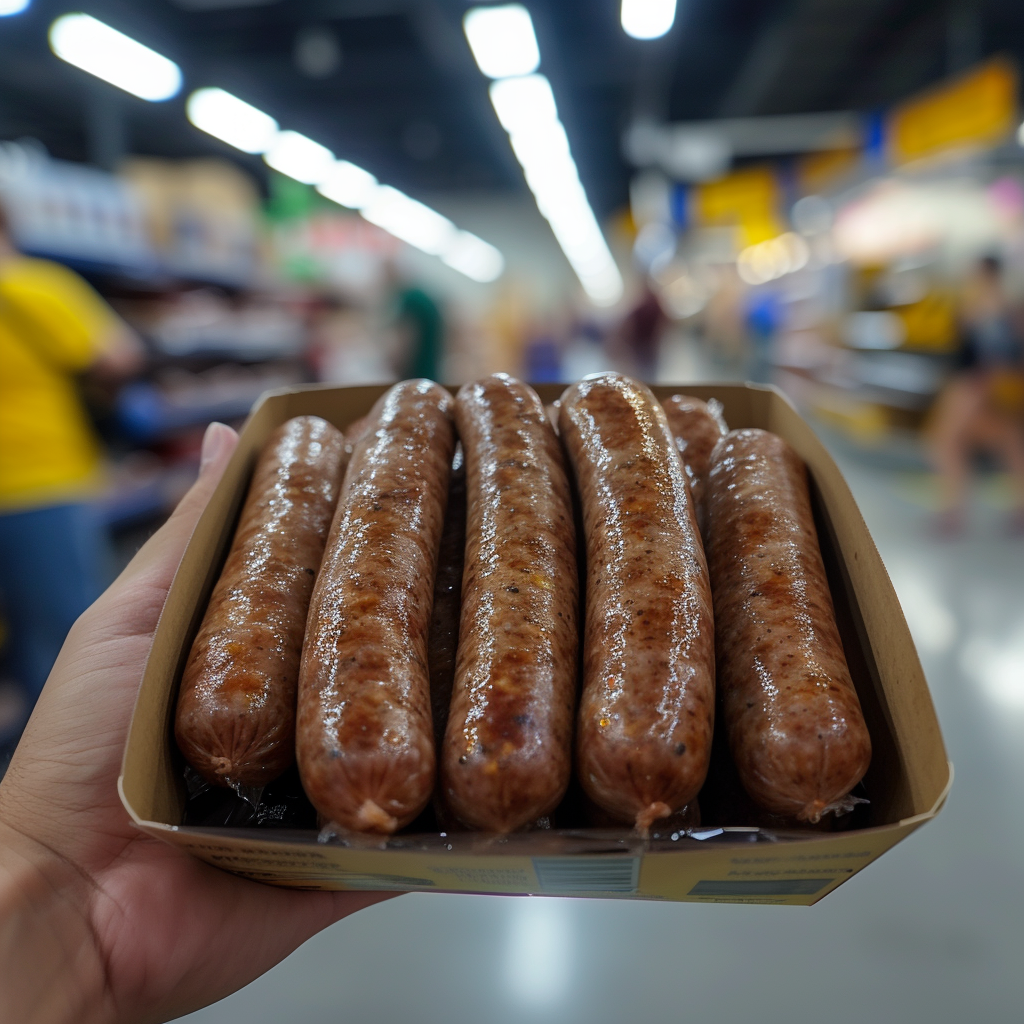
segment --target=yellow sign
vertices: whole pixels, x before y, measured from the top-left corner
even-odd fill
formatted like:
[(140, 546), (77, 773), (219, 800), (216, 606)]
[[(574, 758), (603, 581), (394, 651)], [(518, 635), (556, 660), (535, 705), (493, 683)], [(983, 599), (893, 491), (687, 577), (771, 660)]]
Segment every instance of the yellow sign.
[(998, 142), (1016, 126), (1018, 77), (1015, 67), (1006, 59), (996, 58), (948, 84), (943, 85), (894, 109), (888, 121), (888, 146), (891, 159), (898, 164), (921, 158), (943, 150), (973, 144)]
[(738, 170), (718, 180), (694, 186), (692, 212), (694, 221), (703, 225), (722, 224), (739, 226), (743, 232), (743, 245), (750, 245), (776, 236), (784, 230), (779, 218), (781, 190), (773, 169), (765, 165)]

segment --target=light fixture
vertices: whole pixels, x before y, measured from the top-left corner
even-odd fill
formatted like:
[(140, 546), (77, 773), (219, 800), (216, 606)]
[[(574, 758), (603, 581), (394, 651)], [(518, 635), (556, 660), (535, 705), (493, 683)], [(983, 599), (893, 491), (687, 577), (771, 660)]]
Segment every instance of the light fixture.
[(463, 18), (464, 30), (474, 57), (481, 71), (490, 78), (497, 79), (530, 74), (536, 70), (540, 62), (540, 55), (531, 17), (528, 10), (520, 4), (471, 8)]
[(379, 186), (373, 192), (367, 205), (362, 208), (361, 213), (364, 218), (411, 245), (431, 255), (442, 255), (452, 245), (457, 230), (450, 220), (416, 200), (390, 186)]
[(459, 231), (451, 241), (442, 254), (442, 262), (476, 281), (485, 283), (498, 279), (504, 268), (504, 258), (497, 248), (467, 231)]
[(672, 28), (675, 19), (677, 0), (622, 0), (621, 9), (621, 24), (627, 35), (640, 40), (648, 40), (658, 38), (664, 35)]
[(278, 132), (278, 123), (269, 115), (224, 90), (217, 88), (203, 88), (192, 92), (186, 104), (186, 111), (189, 121), (198, 128), (244, 152), (254, 154), (265, 152), (272, 144)]
[(317, 191), (329, 199), (341, 205), (354, 209), (360, 209), (369, 203), (378, 186), (377, 178), (369, 172), (347, 161), (339, 160), (333, 165), (326, 178), (317, 185)]
[[(539, 54), (520, 65), (529, 71), (517, 75), (499, 62), (506, 41), (515, 38), (515, 28), (503, 26), (496, 12), (517, 9), (518, 4), (505, 8), (473, 8), (465, 17), (466, 34), (480, 69), (496, 79), (488, 89), (499, 122), (510, 136), (510, 143), (541, 213), (547, 219), (558, 242), (589, 297), (597, 304), (612, 305), (622, 296), (623, 281), (592, 210), (579, 177), (565, 130), (559, 119), (556, 101), (547, 77), (533, 72), (539, 63)], [(530, 40), (537, 46), (530, 22)], [(519, 8), (527, 20), (530, 14)]]
[(15, 15), (23, 12), (29, 7), (31, 0), (0, 0), (0, 17), (6, 17)]
[(181, 89), (182, 77), (180, 69), (174, 62), (106, 24), (84, 13), (70, 13), (57, 18), (49, 28), (50, 47), (58, 57), (144, 100), (160, 101), (169, 99)]
[(499, 120), (505, 130), (510, 134), (523, 130), (532, 130), (541, 122), (549, 123), (558, 121), (557, 105), (548, 79), (538, 73), (493, 82), (489, 88), (489, 94)]
[(316, 185), (327, 179), (335, 164), (335, 158), (330, 150), (299, 132), (286, 130), (278, 133), (264, 156), (265, 162), (274, 169), (305, 184)]
[(510, 142), (540, 211), (548, 221), (559, 244), (589, 297), (597, 304), (612, 305), (621, 297), (623, 289), (621, 276), (594, 215), (579, 177), (565, 130), (558, 117), (556, 102), (548, 80), (542, 75), (530, 75), (496, 81), (490, 87), (490, 96), (500, 122), (509, 134)]

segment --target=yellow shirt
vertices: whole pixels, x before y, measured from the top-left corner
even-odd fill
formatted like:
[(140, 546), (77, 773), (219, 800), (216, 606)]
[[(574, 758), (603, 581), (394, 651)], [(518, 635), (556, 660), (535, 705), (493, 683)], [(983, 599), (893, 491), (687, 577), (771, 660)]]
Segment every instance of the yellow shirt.
[(74, 377), (94, 362), (114, 324), (112, 314), (94, 291), (75, 273), (55, 263), (21, 257), (0, 265), (0, 511), (79, 500), (95, 487), (100, 463), (100, 447), (78, 395)]

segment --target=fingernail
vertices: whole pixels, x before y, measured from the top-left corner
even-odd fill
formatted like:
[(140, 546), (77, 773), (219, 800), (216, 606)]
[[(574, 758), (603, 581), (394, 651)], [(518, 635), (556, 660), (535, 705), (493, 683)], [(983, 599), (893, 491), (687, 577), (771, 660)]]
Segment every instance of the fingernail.
[(229, 435), (229, 429), (225, 424), (215, 421), (209, 424), (205, 432), (201, 448), (200, 473), (204, 472), (208, 466), (214, 462), (223, 451)]

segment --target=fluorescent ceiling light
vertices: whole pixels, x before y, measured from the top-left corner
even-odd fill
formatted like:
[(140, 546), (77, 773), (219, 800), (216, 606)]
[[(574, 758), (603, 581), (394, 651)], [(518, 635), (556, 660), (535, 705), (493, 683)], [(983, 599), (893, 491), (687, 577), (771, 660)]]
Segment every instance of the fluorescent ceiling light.
[[(488, 87), (497, 118), (510, 136), (510, 142), (541, 213), (547, 220), (562, 250), (591, 300), (600, 305), (614, 304), (623, 294), (623, 280), (590, 206), (571, 153), (570, 143), (558, 116), (556, 101), (546, 76), (498, 67), (497, 56), (491, 64), (490, 44), (499, 56), (507, 39), (514, 37), (514, 30), (504, 28), (497, 19), (498, 12), (514, 9), (510, 8), (474, 8), (465, 17), (466, 33), (482, 71), (498, 79)], [(477, 21), (495, 15), (494, 23)], [(530, 69), (537, 66), (539, 54)]]
[(246, 102), (219, 88), (203, 88), (193, 92), (187, 101), (186, 110), (189, 121), (198, 128), (244, 152), (254, 154), (265, 152), (271, 145), (278, 132), (278, 124), (275, 119)]
[(635, 39), (647, 40), (663, 36), (673, 27), (676, 11), (676, 0), (622, 0), (621, 9), (621, 23), (625, 33)]
[(504, 258), (497, 248), (467, 231), (459, 231), (442, 254), (442, 259), (444, 263), (474, 280), (483, 283), (489, 282), (499, 278), (504, 268)]
[(291, 130), (279, 132), (264, 157), (265, 162), (274, 169), (305, 184), (315, 185), (327, 179), (335, 164), (335, 158), (330, 150), (302, 134)]
[(317, 190), (328, 199), (347, 207), (360, 210), (369, 203), (378, 187), (377, 179), (369, 172), (347, 161), (340, 160), (335, 163), (325, 179), (318, 184)]
[(58, 17), (49, 28), (50, 47), (58, 57), (144, 100), (159, 101), (169, 99), (179, 91), (182, 81), (181, 71), (175, 63), (160, 54), (87, 14), (73, 13)]
[(525, 167), (552, 167), (557, 166), (564, 169), (563, 173), (575, 174), (575, 164), (571, 156), (568, 139), (560, 122), (546, 126), (546, 130), (533, 133), (525, 132), (514, 133), (509, 137), (512, 147), (521, 165)]
[(20, 13), (27, 9), (32, 0), (0, 0), (0, 17), (12, 16)]
[(452, 245), (456, 229), (452, 222), (435, 211), (390, 186), (380, 186), (374, 192), (369, 202), (361, 211), (363, 217), (409, 244), (431, 255), (440, 255)]
[(490, 97), (499, 120), (505, 130), (510, 134), (523, 130), (530, 130), (539, 124), (557, 122), (558, 118), (556, 102), (548, 79), (540, 73), (494, 81), (489, 88)]
[(463, 18), (464, 30), (474, 57), (481, 71), (489, 77), (495, 79), (532, 74), (540, 64), (540, 55), (531, 17), (528, 10), (518, 3), (498, 6), (471, 8)]

